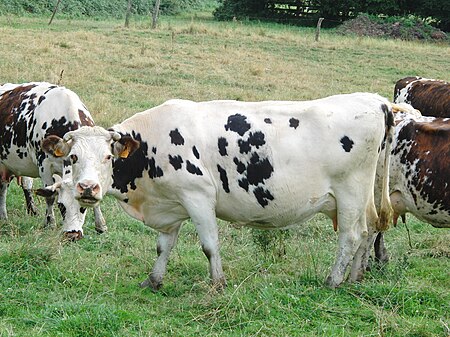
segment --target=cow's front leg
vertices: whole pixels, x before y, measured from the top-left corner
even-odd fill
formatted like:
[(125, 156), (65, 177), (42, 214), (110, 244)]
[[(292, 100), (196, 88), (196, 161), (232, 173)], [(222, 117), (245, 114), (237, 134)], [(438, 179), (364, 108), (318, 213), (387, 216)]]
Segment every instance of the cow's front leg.
[(103, 233), (107, 231), (106, 221), (105, 220), (101, 211), (100, 206), (96, 206), (97, 207), (94, 207), (95, 226), (96, 231), (99, 233)]
[(149, 276), (146, 280), (140, 283), (140, 287), (150, 287), (155, 291), (159, 289), (162, 285), (164, 276), (167, 268), (167, 265), (171, 251), (176, 244), (181, 224), (180, 222), (177, 226), (173, 227), (172, 231), (168, 233), (160, 233), (157, 242), (157, 259)]
[(215, 215), (209, 217), (197, 216), (192, 218), (197, 230), (204, 254), (205, 254), (209, 261), (209, 267), (210, 275), (213, 287), (214, 287), (220, 290), (226, 286), (226, 279), (222, 267), (221, 258), (219, 252), (219, 243), (217, 223)]
[(38, 211), (35, 205), (34, 200), (32, 194), (33, 182), (33, 178), (25, 177), (21, 177), (20, 182), (24, 195), (26, 201), (27, 213), (31, 215), (37, 215)]
[(0, 180), (0, 219), (7, 220), (8, 216), (7, 218), (6, 200), (8, 185), (9, 185), (7, 182)]
[(55, 200), (55, 196), (47, 196), (49, 197), (45, 197), (46, 203), (46, 221), (45, 226), (48, 227), (53, 227), (55, 224), (55, 217), (53, 207)]

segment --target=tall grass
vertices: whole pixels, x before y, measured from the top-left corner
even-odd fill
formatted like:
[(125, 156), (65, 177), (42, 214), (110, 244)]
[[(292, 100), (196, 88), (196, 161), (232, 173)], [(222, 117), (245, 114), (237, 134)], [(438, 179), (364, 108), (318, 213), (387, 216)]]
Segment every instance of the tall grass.
[[(44, 202), (40, 201), (41, 216), (29, 217), (25, 214), (22, 194), (13, 182), (8, 200), (9, 220), (0, 224), (0, 336), (355, 336), (445, 336), (449, 334), (449, 233), (408, 218), (413, 248), (408, 245), (407, 234), (403, 224), (385, 234), (392, 261), (382, 269), (372, 269), (361, 284), (347, 284), (334, 291), (321, 285), (334, 258), (337, 238), (330, 221), (321, 215), (292, 230), (284, 238), (286, 254), (268, 254), (260, 249), (250, 230), (220, 222), (221, 252), (229, 285), (221, 294), (209, 287), (206, 259), (201, 251), (193, 225), (188, 222), (182, 229), (178, 245), (172, 255), (164, 287), (158, 294), (136, 286), (148, 273), (156, 256), (156, 233), (128, 216), (110, 199), (105, 200), (103, 207), (110, 231), (100, 236), (95, 233), (92, 214), (88, 216), (85, 238), (76, 244), (60, 242), (57, 229), (43, 229)], [(150, 30), (148, 19), (136, 19), (130, 29), (124, 29), (121, 21), (57, 20), (49, 27), (46, 19), (11, 17), (0, 17), (0, 82), (57, 81), (63, 69), (62, 84), (78, 93), (100, 125), (108, 126), (173, 97), (199, 100), (222, 99), (259, 100), (270, 99), (310, 99), (344, 92), (373, 91), (391, 98), (395, 81), (403, 76), (412, 75), (449, 79), (449, 45), (343, 37), (324, 30), (318, 43), (314, 41), (314, 30), (269, 24), (217, 23), (201, 17), (163, 18), (156, 30)]]

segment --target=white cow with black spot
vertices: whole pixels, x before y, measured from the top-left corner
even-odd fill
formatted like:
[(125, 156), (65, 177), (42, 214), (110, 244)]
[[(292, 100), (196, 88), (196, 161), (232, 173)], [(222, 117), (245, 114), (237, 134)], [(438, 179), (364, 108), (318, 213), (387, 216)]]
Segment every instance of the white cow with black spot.
[[(214, 284), (224, 286), (225, 280), (219, 250), (219, 241), (216, 217), (257, 228), (285, 228), (306, 221), (317, 213), (327, 214), (340, 228), (336, 261), (327, 280), (328, 285), (335, 287), (343, 282), (348, 265), (352, 263), (350, 281), (361, 279), (367, 258), (369, 239), (374, 231), (386, 225), (391, 209), (386, 191), (388, 176), (386, 171), (381, 212), (378, 218), (374, 201), (374, 179), (379, 154), (384, 138), (389, 140), (386, 145), (389, 150), (393, 119), (390, 103), (379, 95), (367, 93), (355, 93), (302, 102), (274, 101), (251, 103), (228, 101), (195, 102), (182, 100), (172, 100), (144, 112), (139, 113), (108, 130), (98, 127), (81, 128), (65, 135), (63, 139), (50, 135), (43, 144), (45, 151), (71, 160), (72, 170), (68, 185), (80, 204), (87, 207), (97, 205), (106, 193), (114, 195), (128, 214), (160, 232), (157, 245), (158, 258), (147, 280), (140, 285), (158, 289), (162, 284), (170, 252), (174, 246), (182, 223), (189, 218), (194, 222), (204, 251), (210, 262), (210, 275)], [(388, 162), (390, 150), (384, 159)]]

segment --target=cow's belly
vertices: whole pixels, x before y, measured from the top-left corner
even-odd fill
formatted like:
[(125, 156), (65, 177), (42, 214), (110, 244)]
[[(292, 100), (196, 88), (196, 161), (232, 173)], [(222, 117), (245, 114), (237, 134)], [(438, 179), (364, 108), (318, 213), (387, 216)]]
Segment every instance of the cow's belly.
[(401, 193), (397, 191), (391, 194), (391, 202), (395, 213), (401, 215), (408, 212), (411, 213), (419, 219), (430, 224), (434, 227), (441, 228), (450, 228), (450, 209), (443, 209), (442, 204), (435, 206), (416, 196), (416, 202), (410, 193)]
[[(231, 222), (238, 225), (265, 229), (276, 228), (286, 228), (307, 221), (316, 214), (320, 212), (330, 216), (336, 212), (336, 201), (332, 194), (325, 192), (323, 194), (307, 197), (291, 194), (278, 198), (268, 206), (263, 207), (246, 194), (224, 195), (219, 193), (214, 195), (205, 195), (206, 200), (214, 199), (216, 207), (216, 217)], [(171, 195), (153, 194), (148, 191), (144, 193), (139, 189), (127, 194), (127, 202), (120, 201), (121, 206), (131, 216), (143, 222), (147, 225), (161, 232), (169, 232), (181, 222), (190, 218), (191, 210), (182, 199), (175, 198)]]
[(329, 192), (324, 194), (307, 197), (302, 197), (294, 195), (287, 195), (284, 197), (279, 197), (267, 206), (263, 207), (257, 203), (245, 203), (241, 198), (227, 198), (218, 202), (216, 209), (217, 217), (243, 226), (247, 226), (264, 229), (279, 228), (286, 228), (304, 222), (308, 220), (318, 213), (323, 213), (329, 216), (335, 212), (336, 208), (336, 200)]
[(31, 158), (20, 158), (15, 155), (11, 155), (2, 160), (2, 164), (13, 174), (17, 176), (26, 176), (36, 178), (34, 177), (39, 177), (39, 170), (38, 168)]
[(183, 221), (189, 219), (189, 215), (186, 209), (179, 202), (159, 197), (153, 197), (150, 195), (143, 196), (136, 193), (128, 194), (127, 202), (118, 200), (122, 207), (129, 215), (138, 220), (142, 221), (146, 225), (161, 232), (169, 232)]

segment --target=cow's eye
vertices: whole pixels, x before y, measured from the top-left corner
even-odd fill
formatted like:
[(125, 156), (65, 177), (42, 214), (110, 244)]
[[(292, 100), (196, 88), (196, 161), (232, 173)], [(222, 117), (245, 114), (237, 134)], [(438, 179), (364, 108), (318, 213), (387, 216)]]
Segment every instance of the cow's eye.
[(107, 160), (105, 161), (108, 161), (112, 159), (112, 155), (107, 155), (105, 159)]
[(70, 158), (72, 162), (72, 164), (75, 164), (77, 162), (78, 158), (75, 154), (71, 154), (73, 155), (70, 155)]

